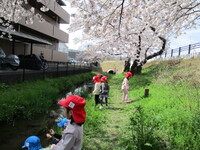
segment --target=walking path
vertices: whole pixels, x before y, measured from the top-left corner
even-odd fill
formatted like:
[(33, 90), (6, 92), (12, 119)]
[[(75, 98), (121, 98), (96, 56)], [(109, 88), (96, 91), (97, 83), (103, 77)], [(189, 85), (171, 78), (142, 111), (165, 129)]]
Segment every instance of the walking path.
[(118, 86), (117, 89), (114, 84), (110, 84), (110, 89), (111, 89), (110, 93), (110, 97), (108, 101), (109, 102), (108, 106), (110, 107), (108, 109), (104, 108), (101, 110), (96, 110), (98, 111), (102, 111), (102, 113), (105, 113), (104, 123), (101, 124), (101, 132), (98, 133), (94, 136), (96, 137), (91, 137), (91, 143), (95, 144), (93, 146), (95, 147), (90, 147), (91, 150), (95, 149), (102, 150), (117, 150), (119, 146), (119, 138), (122, 138), (120, 137), (128, 134), (124, 134), (128, 131), (128, 127), (130, 124), (130, 113), (131, 115), (130, 106), (134, 104), (132, 103), (125, 103), (121, 101), (122, 95), (121, 90)]

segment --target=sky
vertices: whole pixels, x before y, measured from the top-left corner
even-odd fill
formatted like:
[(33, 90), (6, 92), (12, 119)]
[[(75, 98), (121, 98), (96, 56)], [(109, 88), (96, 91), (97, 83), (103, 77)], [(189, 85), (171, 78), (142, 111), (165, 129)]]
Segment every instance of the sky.
[(188, 44), (192, 44), (199, 43), (200, 41), (200, 28), (196, 29), (192, 29), (188, 30), (185, 31), (186, 34), (184, 34), (176, 38), (172, 38), (170, 41), (171, 45), (170, 43), (170, 48), (172, 49), (180, 47), (190, 45)]

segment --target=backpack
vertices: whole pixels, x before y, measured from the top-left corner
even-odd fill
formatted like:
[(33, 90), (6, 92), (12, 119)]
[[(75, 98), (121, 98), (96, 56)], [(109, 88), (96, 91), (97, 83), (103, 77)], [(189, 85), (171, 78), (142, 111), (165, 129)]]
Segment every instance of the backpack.
[(101, 83), (100, 90), (100, 94), (108, 94), (109, 92), (109, 85), (107, 83), (103, 83), (102, 85)]

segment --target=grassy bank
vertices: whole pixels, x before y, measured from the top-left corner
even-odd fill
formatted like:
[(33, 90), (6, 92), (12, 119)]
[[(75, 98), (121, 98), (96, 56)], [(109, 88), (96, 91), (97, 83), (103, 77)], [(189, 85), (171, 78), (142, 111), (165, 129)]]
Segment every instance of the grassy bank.
[(91, 79), (93, 75), (93, 73), (83, 73), (85, 74), (73, 75), (69, 76), (60, 78), (40, 80), (32, 82), (25, 82), (20, 84), (10, 85), (10, 86), (3, 84), (0, 85), (0, 94), (1, 92), (0, 99), (0, 121), (5, 121), (12, 122), (17, 119), (22, 118), (27, 119), (31, 119), (35, 114), (42, 113), (47, 113), (49, 109), (49, 108), (52, 104), (56, 103), (56, 99), (57, 99), (65, 94), (69, 91), (71, 91), (79, 85), (87, 81), (91, 81)]
[[(200, 71), (200, 59), (193, 59), (189, 60), (177, 60), (157, 62), (152, 62), (147, 64), (144, 69), (142, 75), (135, 76), (131, 78), (129, 83), (130, 85), (129, 98), (133, 103), (122, 103), (121, 100), (122, 93), (121, 92), (121, 85), (123, 78), (122, 74), (115, 75), (109, 82), (111, 88), (109, 102), (109, 108), (101, 110), (94, 108), (94, 102), (93, 98), (89, 98), (86, 108), (87, 110), (87, 120), (84, 126), (85, 129), (84, 134), (84, 150), (91, 150), (95, 149), (102, 150), (107, 150), (111, 149), (118, 150), (198, 150), (200, 146), (199, 142), (200, 138), (200, 120), (199, 116), (200, 112), (200, 77), (199, 79)], [(148, 98), (143, 97), (145, 88), (149, 88), (150, 94)]]
[(111, 61), (105, 61), (101, 62), (101, 65), (103, 72), (107, 72), (109, 69), (113, 69), (116, 68), (117, 69), (117, 73), (122, 73), (124, 69), (124, 65), (125, 61), (123, 60), (117, 60), (113, 61), (109, 60)]

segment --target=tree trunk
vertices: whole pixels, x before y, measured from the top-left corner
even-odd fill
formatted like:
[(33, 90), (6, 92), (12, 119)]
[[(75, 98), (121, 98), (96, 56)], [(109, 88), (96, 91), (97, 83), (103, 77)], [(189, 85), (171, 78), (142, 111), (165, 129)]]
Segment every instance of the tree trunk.
[(142, 69), (142, 65), (140, 64), (139, 64), (138, 60), (134, 60), (134, 61), (131, 67), (131, 71), (133, 75), (136, 74), (141, 74)]
[(125, 61), (124, 69), (124, 72), (129, 72), (130, 70), (130, 59), (129, 57), (127, 61)]

